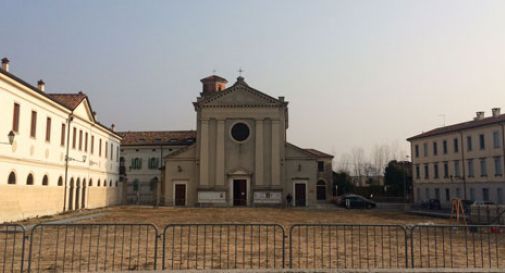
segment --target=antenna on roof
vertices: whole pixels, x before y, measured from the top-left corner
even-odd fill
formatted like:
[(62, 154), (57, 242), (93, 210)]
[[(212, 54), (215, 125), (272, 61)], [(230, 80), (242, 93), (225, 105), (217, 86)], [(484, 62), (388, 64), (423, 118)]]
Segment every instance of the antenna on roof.
[(245, 71), (240, 67), (238, 71), (239, 72), (239, 76), (242, 76), (242, 73)]
[(212, 72), (213, 75), (215, 75), (217, 71), (216, 69), (213, 69)]
[(442, 117), (443, 122), (442, 126), (445, 127), (446, 121), (446, 115), (444, 114), (439, 114), (438, 117)]

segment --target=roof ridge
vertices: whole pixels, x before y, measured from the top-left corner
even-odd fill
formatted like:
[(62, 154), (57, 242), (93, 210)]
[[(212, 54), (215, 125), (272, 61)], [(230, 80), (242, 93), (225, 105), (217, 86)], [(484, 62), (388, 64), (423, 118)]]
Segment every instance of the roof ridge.
[(117, 131), (120, 133), (155, 133), (172, 132), (196, 132), (196, 130), (149, 130), (133, 131), (129, 130), (127, 131)]
[(499, 123), (505, 121), (505, 114), (499, 114), (501, 115), (485, 117), (481, 119), (475, 119), (467, 121), (457, 123), (445, 126), (438, 127), (421, 133), (408, 138), (407, 137), (407, 141), (413, 140), (415, 139), (433, 136), (448, 133), (469, 129), (476, 127), (490, 125), (495, 123)]

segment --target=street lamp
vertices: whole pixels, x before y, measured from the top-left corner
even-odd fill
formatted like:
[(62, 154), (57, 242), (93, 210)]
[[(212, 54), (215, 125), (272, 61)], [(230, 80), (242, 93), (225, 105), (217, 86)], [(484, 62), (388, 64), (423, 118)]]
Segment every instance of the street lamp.
[(406, 155), (406, 160), (403, 169), (403, 192), (404, 200), (406, 200), (408, 201), (407, 191), (406, 174), (407, 169), (405, 168), (405, 164), (406, 166), (409, 158), (409, 155)]
[(14, 141), (15, 137), (15, 133), (11, 130), (8, 134), (7, 137), (8, 135), (8, 143), (6, 142), (0, 142), (1, 144), (12, 145)]

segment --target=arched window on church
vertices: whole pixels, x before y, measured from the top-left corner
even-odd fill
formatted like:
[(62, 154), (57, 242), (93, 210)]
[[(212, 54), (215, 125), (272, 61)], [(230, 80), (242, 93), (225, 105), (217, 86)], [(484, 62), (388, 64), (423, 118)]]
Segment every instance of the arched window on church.
[(60, 176), (58, 180), (58, 186), (63, 186), (63, 178)]
[(8, 184), (16, 184), (16, 176), (14, 172), (12, 171), (9, 175), (8, 180)]
[(326, 185), (324, 181), (320, 180), (317, 183), (316, 190), (317, 200), (326, 200)]

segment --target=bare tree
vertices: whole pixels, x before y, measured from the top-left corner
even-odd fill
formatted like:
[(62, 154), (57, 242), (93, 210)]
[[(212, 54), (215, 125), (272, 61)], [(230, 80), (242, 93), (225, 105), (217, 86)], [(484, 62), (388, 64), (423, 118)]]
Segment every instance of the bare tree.
[(337, 170), (343, 172), (350, 173), (351, 160), (351, 156), (347, 153), (345, 153), (340, 156), (339, 164), (338, 162)]
[(362, 147), (355, 147), (351, 150), (351, 154), (352, 162), (354, 176), (360, 181), (363, 174), (363, 165), (365, 161), (365, 153)]

